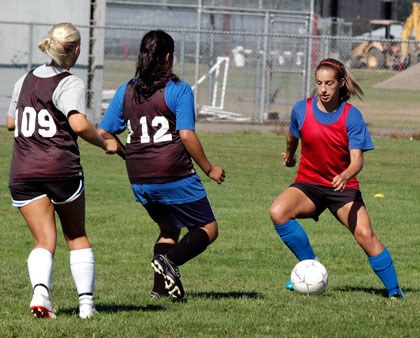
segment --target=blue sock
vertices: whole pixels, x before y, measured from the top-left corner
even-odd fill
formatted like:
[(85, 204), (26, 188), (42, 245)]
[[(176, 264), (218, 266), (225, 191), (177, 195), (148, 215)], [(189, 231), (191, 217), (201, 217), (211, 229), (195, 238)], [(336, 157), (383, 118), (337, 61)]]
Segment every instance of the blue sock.
[(383, 283), (385, 287), (388, 291), (390, 296), (391, 296), (400, 290), (397, 276), (393, 261), (391, 255), (386, 247), (383, 252), (378, 255), (373, 257), (369, 256), (368, 259), (371, 266), (373, 270), (377, 275)]
[(298, 259), (299, 261), (307, 259), (315, 259), (316, 256), (309, 242), (309, 239), (305, 231), (298, 221), (292, 219), (282, 224), (274, 224), (275, 229), (282, 240), (286, 245), (294, 254)]

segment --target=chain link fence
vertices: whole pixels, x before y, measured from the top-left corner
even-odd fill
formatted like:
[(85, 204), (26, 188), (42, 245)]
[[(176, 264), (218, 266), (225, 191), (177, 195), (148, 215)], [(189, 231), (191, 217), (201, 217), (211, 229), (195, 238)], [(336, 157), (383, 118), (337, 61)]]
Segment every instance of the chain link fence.
[[(45, 63), (50, 61), (49, 56), (38, 49), (37, 46), (41, 39), (47, 35), (48, 30), (52, 27), (53, 23), (11, 22), (4, 22), (0, 21), (0, 35), (5, 47), (0, 56), (0, 91), (0, 125), (4, 125), (12, 94), (15, 82), (28, 71)], [(88, 109), (87, 113), (91, 121), (99, 120), (100, 116), (102, 93), (102, 86), (103, 64), (102, 60), (103, 46), (100, 42), (95, 45), (89, 46), (90, 36), (90, 30), (93, 28), (100, 30), (101, 28), (81, 25), (77, 25), (81, 35), (82, 44), (81, 53), (76, 64), (71, 70), (72, 73), (80, 77), (85, 83)], [(91, 59), (97, 60), (89, 63)]]
[[(245, 127), (251, 125), (283, 127), (288, 125), (291, 108), (296, 101), (312, 94), (314, 89), (314, 68), (321, 59), (328, 57), (338, 58), (348, 67), (365, 93), (364, 100), (353, 99), (353, 103), (360, 109), (371, 129), (377, 133), (399, 135), (418, 135), (420, 127), (419, 101), (420, 79), (420, 66), (414, 52), (410, 54), (409, 61), (401, 62), (400, 53), (402, 44), (407, 44), (413, 52), (417, 47), (414, 41), (374, 38), (367, 36), (351, 37), (351, 25), (343, 22), (317, 18), (313, 13), (313, 0), (276, 1), (254, 1), (207, 0), (199, 1), (115, 1), (107, 1), (106, 25), (103, 29), (105, 38), (104, 49), (103, 79), (92, 86), (90, 90), (102, 92), (102, 110), (106, 107), (117, 87), (134, 76), (140, 40), (144, 33), (152, 29), (163, 29), (175, 38), (175, 56), (174, 71), (184, 80), (191, 84), (195, 92), (198, 121), (213, 121), (220, 125), (228, 123)], [(20, 52), (21, 60), (0, 66), (3, 79), (0, 89), (0, 101), (3, 111), (7, 110), (14, 81), (36, 62), (30, 60), (30, 44), (35, 45), (37, 41), (29, 38), (26, 42), (28, 49)], [(360, 44), (371, 46), (373, 42), (382, 47), (375, 50), (366, 48), (360, 52)], [(0, 23), (3, 30), (7, 23)]]

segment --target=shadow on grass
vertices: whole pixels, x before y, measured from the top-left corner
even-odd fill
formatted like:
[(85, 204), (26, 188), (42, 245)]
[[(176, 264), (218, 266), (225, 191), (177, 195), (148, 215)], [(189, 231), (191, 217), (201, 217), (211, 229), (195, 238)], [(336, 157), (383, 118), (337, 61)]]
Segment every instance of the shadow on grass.
[(219, 299), (224, 299), (228, 298), (233, 299), (261, 299), (263, 298), (262, 294), (261, 294), (257, 292), (190, 292), (189, 291), (188, 296), (200, 298)]
[[(99, 313), (107, 313), (130, 312), (154, 312), (161, 311), (165, 309), (163, 306), (157, 305), (151, 305), (151, 304), (143, 306), (132, 305), (114, 304), (104, 305), (96, 304), (95, 307)], [(64, 314), (71, 315), (78, 314), (79, 308), (60, 308), (59, 311), (60, 314)]]
[[(388, 297), (388, 292), (386, 289), (382, 288), (372, 288), (362, 287), (348, 286), (345, 286), (341, 287), (337, 287), (331, 288), (332, 290), (342, 292), (363, 292), (374, 295), (380, 295), (386, 297)], [(403, 293), (419, 291), (416, 289), (410, 288), (406, 288), (402, 287)]]
[[(135, 305), (113, 304), (102, 305), (97, 303), (95, 306), (99, 313), (107, 313), (130, 312), (153, 312), (164, 311), (166, 307), (159, 305), (150, 304), (142, 306)], [(214, 299), (262, 299), (263, 297), (261, 293), (255, 292), (190, 292), (185, 296), (192, 297)], [(78, 308), (73, 307), (71, 308), (60, 308), (58, 312), (61, 314), (72, 315), (77, 315), (79, 310)], [(188, 303), (188, 298), (178, 301), (180, 303)], [(161, 300), (165, 301), (169, 301), (174, 302), (172, 299), (169, 298)]]

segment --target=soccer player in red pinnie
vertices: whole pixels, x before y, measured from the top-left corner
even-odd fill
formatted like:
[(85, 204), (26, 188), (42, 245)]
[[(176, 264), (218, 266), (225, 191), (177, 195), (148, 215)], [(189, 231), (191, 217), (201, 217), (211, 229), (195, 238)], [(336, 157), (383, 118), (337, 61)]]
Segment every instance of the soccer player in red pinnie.
[[(394, 299), (406, 299), (399, 285), (391, 254), (378, 238), (372, 228), (371, 222), (361, 194), (356, 176), (363, 169), (364, 151), (375, 149), (371, 137), (360, 111), (347, 102), (353, 94), (360, 98), (363, 92), (350, 73), (340, 61), (330, 58), (321, 61), (315, 69), (316, 96), (297, 102), (292, 109), (290, 126), (287, 136), (286, 152), (282, 154), (285, 167), (292, 167), (296, 165), (296, 153), (300, 139), (301, 145), (301, 157), (295, 181), (276, 198), (270, 209), (270, 215), (276, 230), (281, 239), (300, 261), (307, 259), (318, 259), (303, 228), (297, 220), (301, 218), (312, 218), (317, 221), (320, 214), (328, 208), (338, 221), (347, 227), (366, 254), (371, 267), (383, 283), (387, 291), (388, 297)], [(290, 280), (286, 284), (287, 289), (294, 290)]]

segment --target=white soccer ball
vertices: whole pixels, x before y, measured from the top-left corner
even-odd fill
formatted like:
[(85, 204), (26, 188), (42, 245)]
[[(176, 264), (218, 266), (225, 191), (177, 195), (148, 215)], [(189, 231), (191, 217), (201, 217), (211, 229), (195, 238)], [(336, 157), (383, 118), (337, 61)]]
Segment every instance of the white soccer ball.
[(319, 294), (323, 292), (326, 288), (328, 284), (328, 273), (324, 265), (317, 261), (308, 259), (310, 260), (303, 260), (296, 264), (292, 271), (291, 276), (291, 280), (293, 288), (296, 292), (307, 294)]

